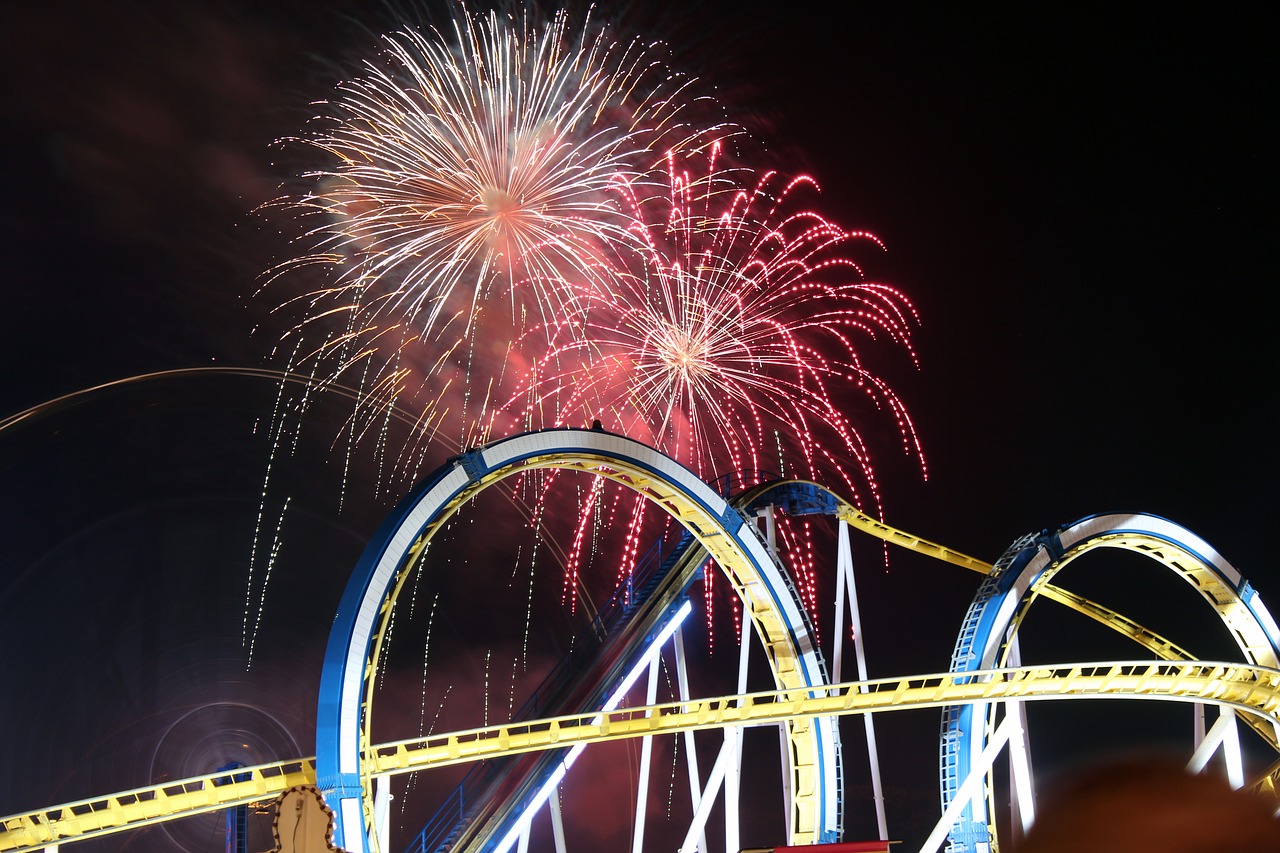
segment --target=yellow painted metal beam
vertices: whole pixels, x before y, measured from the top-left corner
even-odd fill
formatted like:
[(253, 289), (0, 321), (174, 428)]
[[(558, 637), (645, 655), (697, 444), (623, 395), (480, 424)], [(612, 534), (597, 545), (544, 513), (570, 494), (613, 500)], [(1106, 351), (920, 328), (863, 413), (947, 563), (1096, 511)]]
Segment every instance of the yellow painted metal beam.
[(293, 786), (315, 783), (314, 759), (306, 758), (236, 769), (55, 806), (30, 813), (0, 818), (0, 851), (36, 850), (51, 844), (86, 839), (166, 821), (224, 809), (232, 806), (271, 799)]
[[(369, 751), (370, 776), (391, 775), (520, 753), (651, 735), (741, 725), (758, 725), (826, 716), (938, 707), (975, 701), (1122, 698), (1200, 702), (1231, 706), (1272, 723), (1280, 722), (1280, 671), (1241, 664), (1164, 661), (1033, 666), (962, 674), (948, 673), (838, 684), (819, 691), (787, 689), (630, 708), (603, 714), (595, 712), (481, 728), (376, 746)], [(242, 768), (0, 818), (0, 851), (31, 851), (50, 844), (93, 837), (271, 798), (296, 785), (315, 783), (313, 759), (298, 760)], [(232, 777), (250, 777), (239, 783)]]
[(1161, 662), (1100, 663), (1024, 667), (966, 673), (947, 673), (837, 684), (819, 692), (788, 689), (623, 709), (606, 714), (588, 713), (464, 731), (382, 745), (371, 751), (372, 775), (391, 775), (520, 753), (650, 735), (742, 725), (759, 725), (822, 716), (937, 707), (979, 701), (1103, 698), (1133, 698), (1211, 703), (1230, 706), (1274, 722), (1280, 719), (1280, 671), (1243, 663)]
[(837, 497), (840, 502), (836, 516), (858, 530), (911, 551), (983, 574), (988, 574), (992, 568), (991, 564), (893, 527), (864, 513)]
[[(1033, 589), (1036, 595), (1056, 602), (1094, 620), (1131, 639), (1163, 660), (1195, 660), (1195, 655), (1170, 640), (1103, 605), (1047, 582), (1042, 582)], [(986, 575), (993, 568), (991, 564), (901, 530), (867, 515), (836, 496), (838, 506), (837, 517), (864, 533), (920, 554)], [(1152, 547), (1146, 539), (1130, 536), (1125, 541), (1107, 542), (1109, 546), (1138, 550), (1185, 574), (1188, 570)], [(1251, 719), (1251, 723), (1273, 746), (1278, 746), (1273, 728), (1259, 725)]]
[(1195, 655), (1168, 639), (1113, 610), (1084, 597), (1047, 583), (1035, 587), (1034, 594), (1054, 601), (1078, 612), (1118, 632), (1144, 647), (1163, 660), (1195, 660)]

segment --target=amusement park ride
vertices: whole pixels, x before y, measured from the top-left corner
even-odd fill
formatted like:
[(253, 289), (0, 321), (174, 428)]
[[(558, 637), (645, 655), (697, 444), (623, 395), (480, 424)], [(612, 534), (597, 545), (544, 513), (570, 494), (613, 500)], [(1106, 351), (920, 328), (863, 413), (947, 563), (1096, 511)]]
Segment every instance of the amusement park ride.
[[(534, 817), (549, 812), (557, 851), (575, 849), (563, 830), (557, 786), (586, 746), (606, 740), (641, 739), (634, 850), (642, 850), (652, 743), (662, 736), (685, 738), (693, 815), (680, 850), (706, 850), (706, 823), (714, 805), (725, 815), (725, 846), (735, 852), (745, 843), (736, 830), (743, 729), (769, 725), (779, 730), (788, 845), (818, 845), (845, 841), (842, 820), (847, 795), (838, 716), (863, 716), (880, 839), (888, 836), (874, 727), (875, 713), (914, 708), (940, 708), (941, 813), (922, 850), (987, 851), (998, 847), (998, 827), (1027, 828), (1036, 816), (1025, 707), (1028, 701), (1131, 698), (1217, 707), (1216, 721), (1199, 732), (1187, 766), (1199, 771), (1217, 756), (1232, 784), (1276, 797), (1280, 760), (1252, 780), (1245, 778), (1238, 728), (1242, 723), (1280, 752), (1280, 629), (1250, 584), (1205, 541), (1174, 523), (1151, 515), (1101, 515), (1017, 539), (993, 565), (888, 527), (812, 481), (781, 480), (726, 496), (653, 447), (601, 430), (557, 429), (519, 434), (458, 455), (418, 485), (395, 509), (365, 549), (341, 600), (324, 656), (317, 713), (316, 756), (221, 771), (0, 818), (0, 851), (38, 850), (193, 815), (319, 791), (332, 816), (332, 846), (357, 853), (388, 850), (390, 785), (397, 775), (468, 763), (476, 768), (459, 794), (413, 842), (411, 852), (527, 850)], [(466, 502), (508, 477), (551, 468), (606, 478), (668, 513), (686, 532), (655, 566), (599, 612), (588, 642), (558, 681), (553, 671), (543, 702), (507, 723), (383, 744), (373, 742), (374, 681), (395, 601), (435, 537)], [(869, 680), (863, 649), (840, 638), (862, 636), (850, 547), (851, 529), (983, 576), (961, 626), (948, 672)], [(1101, 547), (1136, 552), (1188, 582), (1226, 626), (1240, 651), (1236, 662), (1208, 662), (1125, 616), (1053, 584), (1056, 573), (1082, 555)], [(690, 611), (688, 589), (711, 562), (728, 579), (745, 613), (737, 693), (726, 696), (697, 696), (689, 689), (681, 627)], [(810, 614), (776, 555), (777, 515), (831, 517), (837, 524), (835, 642), (828, 657), (821, 653)], [(1018, 629), (1039, 597), (1057, 602), (1141, 645), (1144, 660), (1024, 666), (1019, 656)], [(765, 652), (775, 689), (747, 693), (745, 650), (753, 634)], [(710, 770), (697, 768), (693, 732), (720, 729), (725, 739)], [(657, 703), (658, 668), (663, 658), (673, 660), (680, 693), (673, 702)], [(996, 758), (1008, 755), (1008, 790), (996, 796)], [(644, 700), (622, 704), (645, 683)], [(853, 680), (843, 658), (854, 653)]]

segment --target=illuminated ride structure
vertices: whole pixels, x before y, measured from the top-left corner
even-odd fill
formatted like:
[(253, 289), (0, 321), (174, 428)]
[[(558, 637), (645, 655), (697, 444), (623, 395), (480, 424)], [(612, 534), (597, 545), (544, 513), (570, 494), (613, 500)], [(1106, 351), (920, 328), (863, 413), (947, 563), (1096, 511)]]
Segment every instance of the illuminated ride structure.
[[(0, 818), (0, 851), (34, 850), (275, 797), (296, 786), (317, 785), (334, 813), (334, 844), (354, 853), (387, 852), (391, 779), (398, 774), (474, 762), (464, 788), (415, 839), (411, 852), (527, 850), (534, 816), (549, 810), (557, 851), (567, 850), (556, 787), (587, 744), (616, 739), (642, 738), (633, 849), (642, 850), (652, 743), (659, 735), (684, 738), (693, 816), (680, 850), (706, 850), (706, 820), (717, 802), (725, 817), (725, 847), (737, 851), (738, 774), (744, 727), (766, 725), (779, 729), (787, 837), (795, 845), (841, 841), (845, 792), (838, 715), (863, 715), (880, 838), (888, 838), (873, 723), (875, 711), (941, 708), (941, 816), (922, 850), (985, 851), (996, 849), (998, 823), (1025, 829), (1034, 819), (1032, 776), (1026, 745), (1026, 701), (1135, 697), (1218, 707), (1216, 723), (1199, 733), (1188, 767), (1199, 770), (1220, 754), (1232, 786), (1252, 785), (1275, 796), (1280, 761), (1250, 783), (1244, 776), (1237, 725), (1242, 722), (1280, 753), (1280, 630), (1250, 584), (1203, 540), (1174, 523), (1149, 515), (1102, 515), (1016, 540), (994, 566), (909, 535), (868, 517), (823, 487), (804, 481), (774, 481), (727, 499), (680, 464), (644, 444), (597, 430), (554, 429), (516, 435), (457, 456), (405, 497), (368, 546), (343, 595), (326, 650), (318, 707), (316, 756), (227, 771)], [(606, 478), (641, 495), (681, 525), (685, 534), (602, 609), (569, 658), (546, 679), (535, 702), (504, 724), (386, 744), (372, 743), (374, 681), (397, 595), (422, 562), (433, 537), (477, 494), (512, 475), (551, 468)], [(857, 680), (843, 680), (844, 636), (862, 637), (849, 543), (849, 528), (984, 575), (959, 632), (949, 672), (868, 681), (863, 648), (854, 642)], [(1057, 571), (1097, 547), (1122, 549), (1144, 555), (1189, 582), (1226, 625), (1240, 652), (1239, 662), (1207, 662), (1120, 614), (1052, 584)], [(741, 600), (744, 615), (737, 693), (723, 698), (691, 695), (680, 627), (691, 609), (687, 591), (711, 560)], [(777, 556), (775, 514), (831, 516), (837, 520), (835, 644), (828, 664), (819, 650), (811, 619)], [(1051, 598), (1142, 645), (1148, 660), (1023, 666), (1017, 631), (1037, 598)], [(765, 653), (776, 689), (746, 694), (747, 649), (754, 634)], [(711, 769), (700, 773), (692, 733), (719, 728), (725, 737)], [(680, 694), (674, 702), (656, 703), (659, 660), (673, 656)], [(1009, 755), (1008, 814), (997, 815), (993, 766), (999, 754)], [(642, 706), (618, 707), (642, 677), (648, 684)]]

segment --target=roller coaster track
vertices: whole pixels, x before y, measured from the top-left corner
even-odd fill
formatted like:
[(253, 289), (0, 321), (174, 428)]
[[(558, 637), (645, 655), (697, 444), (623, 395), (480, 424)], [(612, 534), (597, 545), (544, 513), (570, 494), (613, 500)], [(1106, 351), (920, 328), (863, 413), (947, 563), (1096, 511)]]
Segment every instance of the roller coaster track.
[(965, 673), (947, 673), (834, 684), (821, 691), (778, 690), (635, 707), (607, 713), (589, 712), (512, 725), (500, 725), (377, 746), (373, 776), (391, 775), (473, 761), (493, 756), (570, 745), (740, 725), (759, 725), (803, 718), (938, 707), (983, 701), (1107, 698), (1154, 699), (1209, 703), (1238, 709), (1273, 723), (1280, 719), (1280, 670), (1230, 663), (1133, 661), (1021, 667)]
[[(778, 505), (792, 515), (823, 514), (838, 518), (857, 530), (910, 551), (985, 575), (991, 574), (994, 565), (898, 529), (864, 513), (821, 485), (809, 481), (789, 480), (764, 484), (744, 494), (743, 498), (734, 502), (747, 511), (764, 504)], [(1195, 660), (1195, 655), (1168, 639), (1125, 616), (1092, 600), (1056, 586), (1046, 580), (1037, 586), (1036, 595), (1056, 602), (1093, 620), (1132, 640), (1164, 660)], [(803, 497), (787, 497), (787, 493), (798, 491)]]
[[(626, 437), (595, 430), (553, 429), (522, 434), (472, 450), (450, 461), (404, 498), (377, 532), (358, 563), (340, 603), (326, 652), (317, 715), (317, 783), (335, 812), (335, 844), (368, 853), (375, 837), (369, 754), (374, 679), (387, 624), (401, 587), (417, 567), (433, 537), (465, 503), (487, 488), (513, 475), (536, 470), (562, 470), (602, 477), (639, 494), (669, 514), (694, 536), (730, 582), (762, 642), (778, 688), (822, 687), (829, 681), (809, 620), (789, 580), (743, 515), (689, 470), (654, 449)], [(831, 721), (797, 718), (786, 723), (790, 760), (790, 801), (789, 836), (794, 844), (838, 840), (838, 731)]]
[[(1133, 551), (1158, 562), (1191, 585), (1224, 623), (1248, 664), (1270, 668), (1280, 666), (1280, 631), (1268, 610), (1244, 577), (1200, 537), (1166, 519), (1144, 514), (1114, 514), (1088, 517), (1055, 531), (1027, 535), (1016, 540), (984, 579), (966, 615), (952, 659), (953, 672), (977, 671), (1007, 664), (1016, 633), (1036, 597), (1062, 569), (1081, 556), (1102, 547)], [(944, 810), (958, 799), (962, 783), (982, 762), (988, 732), (992, 731), (997, 707), (980, 701), (948, 708), (944, 713), (941, 738), (941, 790)], [(995, 841), (994, 789), (987, 785), (984, 798), (976, 795), (966, 804), (951, 831), (951, 850), (956, 853), (982, 849)], [(1160, 657), (1190, 656), (1183, 650), (1126, 620), (1115, 619), (1114, 627), (1152, 647)], [(1278, 726), (1253, 721), (1253, 726), (1274, 749), (1277, 743)]]
[[(371, 751), (372, 776), (385, 776), (459, 764), (499, 756), (654, 735), (844, 715), (942, 707), (955, 704), (1011, 700), (1136, 699), (1208, 703), (1234, 708), (1273, 724), (1280, 722), (1280, 670), (1234, 663), (1139, 661), (1020, 667), (959, 673), (952, 672), (831, 685), (820, 691), (785, 689), (628, 708), (605, 713), (591, 712), (467, 730), (375, 746)], [(236, 769), (234, 779), (224, 772), (53, 807), (0, 819), (0, 851), (28, 851), (61, 841), (86, 838), (272, 798), (296, 784), (315, 784), (313, 760), (302, 759)]]
[[(1180, 527), (1150, 516), (1100, 516), (1017, 541), (995, 566), (899, 530), (864, 514), (817, 484), (789, 481), (753, 489), (729, 504), (690, 472), (656, 451), (618, 435), (582, 430), (548, 430), (509, 438), (458, 456), (411, 493), (376, 534), (347, 587), (327, 650), (317, 722), (317, 758), (280, 762), (173, 782), (0, 819), (0, 850), (27, 850), (267, 799), (297, 784), (319, 784), (338, 813), (340, 845), (343, 820), (358, 851), (370, 849), (372, 779), (432, 767), (617, 739), (701, 729), (784, 722), (793, 754), (792, 843), (831, 839), (836, 786), (830, 782), (837, 715), (932, 707), (968, 709), (959, 729), (957, 755), (975, 754), (983, 746), (983, 715), (1005, 700), (1136, 698), (1196, 702), (1235, 708), (1274, 748), (1280, 728), (1276, 625), (1248, 583), (1207, 545)], [(607, 713), (598, 710), (377, 746), (371, 744), (372, 683), (387, 621), (403, 582), (418, 566), (432, 537), (462, 505), (488, 486), (520, 472), (545, 469), (576, 471), (622, 484), (660, 506), (689, 531), (728, 576), (762, 636), (778, 691), (687, 701)], [(805, 615), (790, 584), (743, 515), (766, 504), (793, 515), (825, 513), (884, 541), (985, 575), (967, 622), (950, 673), (829, 685)], [(1245, 663), (1198, 663), (1191, 652), (1114, 611), (1052, 585), (1051, 578), (1070, 560), (1095, 547), (1124, 548), (1155, 558), (1196, 587), (1231, 630), (1247, 659)], [(1038, 596), (1057, 601), (1137, 642), (1163, 661), (1006, 667), (1009, 639)], [(944, 727), (943, 791), (954, 798), (959, 775), (948, 776)], [(1257, 785), (1275, 789), (1280, 762)], [(985, 814), (965, 818), (976, 827)]]

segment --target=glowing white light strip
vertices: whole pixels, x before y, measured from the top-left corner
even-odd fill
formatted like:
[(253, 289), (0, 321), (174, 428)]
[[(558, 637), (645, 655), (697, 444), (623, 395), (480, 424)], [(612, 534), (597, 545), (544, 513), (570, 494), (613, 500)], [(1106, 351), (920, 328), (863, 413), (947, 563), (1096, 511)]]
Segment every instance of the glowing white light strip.
[[(661, 652), (663, 647), (679, 628), (692, 609), (691, 601), (686, 600), (662, 629), (602, 708), (600, 715), (593, 718), (591, 725), (599, 725), (604, 714), (614, 710), (641, 675)], [(585, 748), (587, 744), (578, 744), (569, 751), (558, 768), (552, 774), (496, 849), (494, 853), (508, 853), (531, 822), (536, 813), (547, 801), (564, 775)]]
[[(341, 848), (346, 846), (345, 836), (350, 828), (363, 828), (363, 819), (362, 806), (360, 796), (344, 798), (340, 802), (340, 813), (342, 817), (342, 827), (336, 827), (334, 842)], [(368, 850), (368, 844), (366, 840), (363, 844), (362, 849)]]

